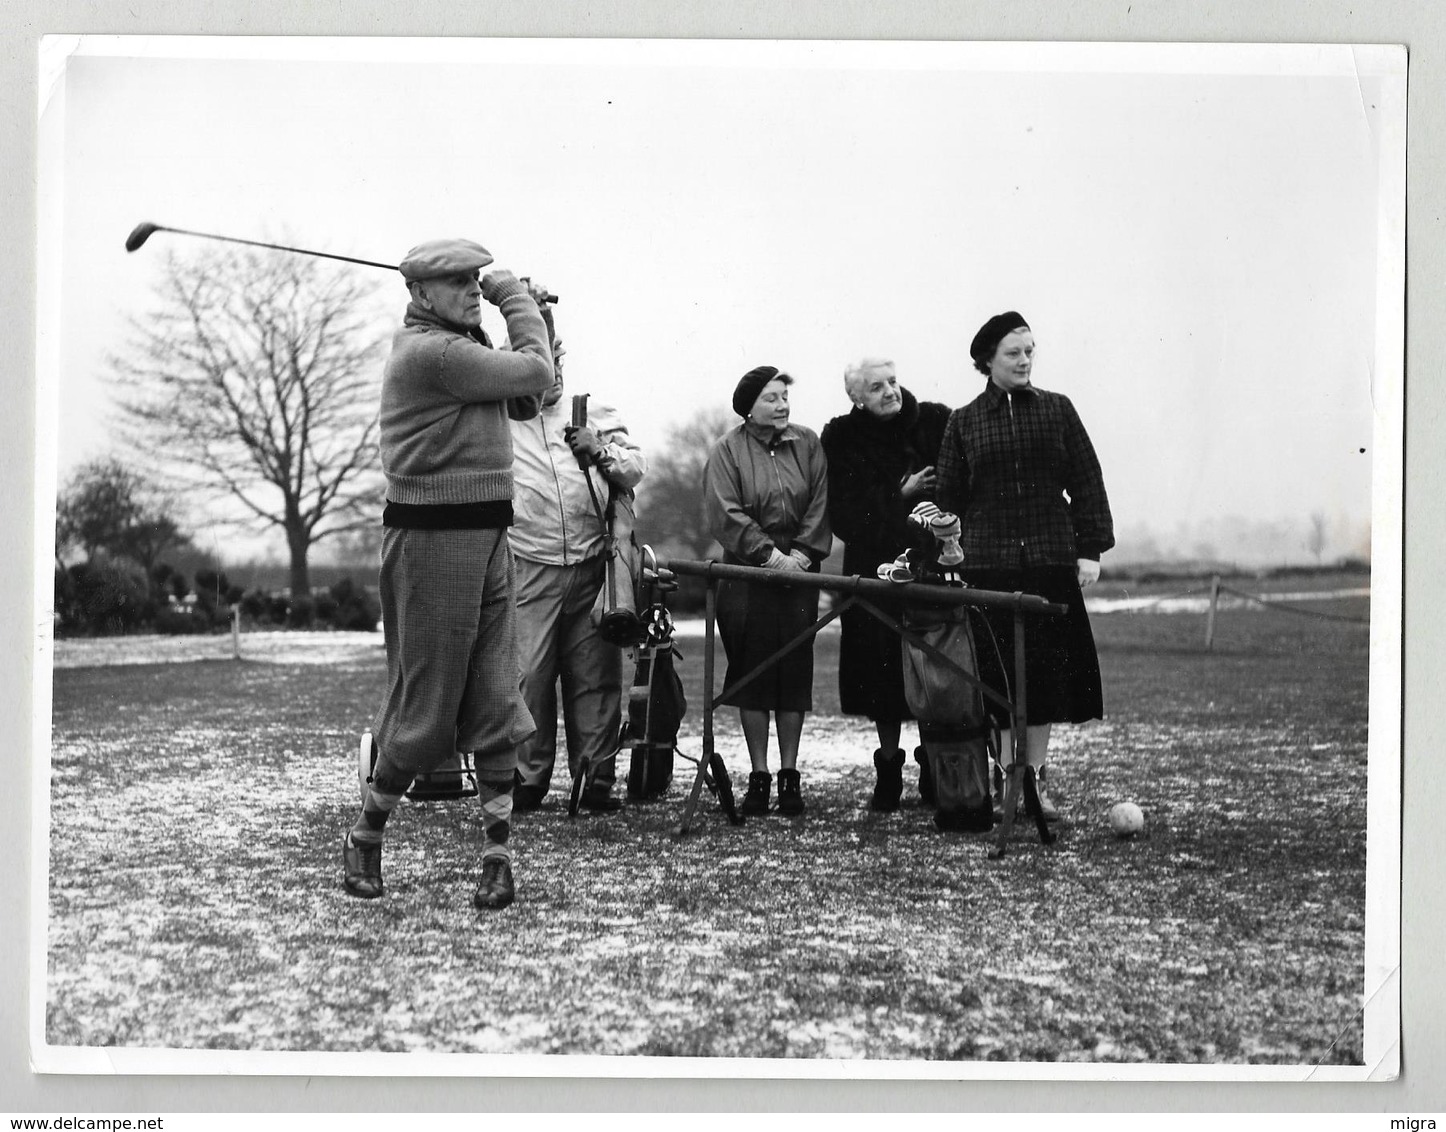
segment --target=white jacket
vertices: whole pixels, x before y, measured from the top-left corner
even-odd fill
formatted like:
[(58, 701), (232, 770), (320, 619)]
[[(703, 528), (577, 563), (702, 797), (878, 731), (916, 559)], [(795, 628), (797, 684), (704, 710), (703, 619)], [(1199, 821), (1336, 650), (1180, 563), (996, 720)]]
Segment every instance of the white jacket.
[(514, 555), (535, 562), (552, 565), (575, 565), (605, 552), (604, 536), (585, 477), (590, 477), (599, 504), (606, 508), (609, 480), (619, 489), (632, 489), (645, 475), (648, 463), (616, 411), (609, 406), (591, 401), (588, 406), (588, 425), (605, 448), (597, 466), (584, 473), (564, 438), (564, 429), (571, 424), (571, 399), (565, 395), (555, 405), (544, 405), (536, 418), (511, 422), (514, 457), (514, 524), (508, 535)]

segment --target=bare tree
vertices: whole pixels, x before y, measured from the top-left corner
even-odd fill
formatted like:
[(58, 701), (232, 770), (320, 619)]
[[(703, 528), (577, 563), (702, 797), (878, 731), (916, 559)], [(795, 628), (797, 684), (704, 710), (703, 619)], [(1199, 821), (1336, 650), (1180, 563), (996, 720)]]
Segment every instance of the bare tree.
[(168, 254), (153, 316), (133, 321), (132, 349), (111, 359), (123, 421), (130, 442), (163, 472), (202, 494), (209, 505), (227, 499), (251, 527), (280, 528), (287, 542), (292, 594), (309, 593), (308, 554), (315, 543), (370, 521), (381, 497), (376, 443), (380, 337), (368, 322), (368, 306), (376, 288), (354, 269), (322, 267), (315, 259), (270, 252), (211, 253), (188, 258)]
[(698, 410), (689, 419), (670, 428), (663, 452), (657, 454), (649, 453), (649, 470), (638, 489), (638, 540), (659, 548), (674, 547), (684, 550), (694, 558), (705, 558), (714, 544), (704, 513), (704, 473), (709, 452), (717, 439), (738, 423), (738, 416), (725, 407), (715, 406)]

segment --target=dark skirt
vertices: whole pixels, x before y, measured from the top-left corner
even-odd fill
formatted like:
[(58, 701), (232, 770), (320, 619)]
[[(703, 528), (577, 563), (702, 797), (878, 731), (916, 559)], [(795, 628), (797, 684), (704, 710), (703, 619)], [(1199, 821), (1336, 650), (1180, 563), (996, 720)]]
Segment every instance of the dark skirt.
[[(1074, 567), (1050, 566), (1019, 571), (990, 569), (965, 570), (962, 576), (971, 587), (1010, 593), (1023, 591), (1069, 607), (1063, 616), (1025, 614), (1026, 721), (1030, 725), (1063, 722), (1075, 723), (1103, 717), (1102, 683), (1095, 643)], [(1013, 609), (975, 607), (970, 611), (981, 680), (1008, 697), (1014, 682)], [(991, 700), (985, 700), (991, 714), (1002, 726), (1009, 723), (1009, 711)]]
[[(838, 680), (841, 710), (844, 714), (865, 716), (871, 720), (896, 722), (914, 719), (905, 698), (901, 641), (897, 633), (857, 606), (853, 606), (840, 615), (841, 633)], [(901, 618), (905, 606), (891, 601), (870, 599), (884, 612)]]
[[(812, 589), (772, 587), (730, 580), (719, 584), (717, 611), (717, 626), (727, 659), (724, 689), (731, 686), (817, 620), (819, 591)], [(803, 712), (812, 711), (813, 642), (810, 638), (734, 693), (719, 700), (723, 703), (750, 710)]]

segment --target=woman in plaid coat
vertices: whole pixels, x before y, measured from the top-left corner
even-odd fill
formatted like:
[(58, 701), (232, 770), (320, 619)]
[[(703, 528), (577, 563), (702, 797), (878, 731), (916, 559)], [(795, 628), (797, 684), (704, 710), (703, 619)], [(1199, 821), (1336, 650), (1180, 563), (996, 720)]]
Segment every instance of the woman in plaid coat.
[[(1045, 817), (1056, 820), (1059, 812), (1042, 787), (1052, 724), (1102, 718), (1103, 704), (1099, 664), (1081, 590), (1098, 579), (1100, 555), (1114, 545), (1112, 519), (1100, 465), (1089, 437), (1068, 397), (1034, 387), (1031, 381), (1035, 339), (1024, 317), (1013, 311), (991, 317), (977, 333), (969, 349), (977, 369), (989, 379), (982, 394), (950, 415), (939, 454), (937, 505), (961, 516), (965, 581), (980, 589), (1037, 594), (1069, 608), (1063, 617), (1031, 617), (1026, 626), (1028, 761), (1039, 773)], [(981, 678), (1008, 696), (1013, 652), (1012, 610), (977, 610), (976, 631)], [(1009, 722), (1006, 712), (990, 702), (1002, 726)]]

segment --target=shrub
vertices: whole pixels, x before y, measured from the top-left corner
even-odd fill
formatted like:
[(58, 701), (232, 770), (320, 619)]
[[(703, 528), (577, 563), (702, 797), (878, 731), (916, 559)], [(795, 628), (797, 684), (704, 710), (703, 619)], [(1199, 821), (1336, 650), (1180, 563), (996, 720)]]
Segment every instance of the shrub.
[(350, 577), (342, 579), (333, 585), (327, 593), (334, 604), (329, 619), (336, 629), (349, 630), (375, 631), (380, 617), (380, 610), (375, 600), (363, 587), (358, 587)]
[(259, 588), (244, 592), (240, 600), (243, 615), (254, 621), (261, 622), (271, 621), (271, 605), (270, 596)]
[(129, 571), (113, 564), (92, 561), (76, 565), (55, 573), (55, 609), (57, 634), (117, 634), (143, 627), (154, 618), (156, 610), (148, 595), (144, 582)]
[(182, 635), (208, 632), (211, 627), (211, 620), (198, 606), (190, 607), (183, 605), (169, 605), (158, 608), (154, 621), (155, 632), (165, 634)]
[(240, 601), (245, 593), (242, 587), (232, 584), (225, 573), (203, 568), (195, 573), (195, 588), (198, 600), (205, 605), (216, 608), (226, 608)]
[(287, 613), (286, 624), (292, 628), (307, 628), (314, 622), (316, 609), (314, 600), (308, 595), (298, 595), (292, 598)]
[(314, 613), (316, 620), (328, 624), (334, 623), (339, 607), (337, 599), (328, 591), (323, 591), (312, 599), (314, 603)]

